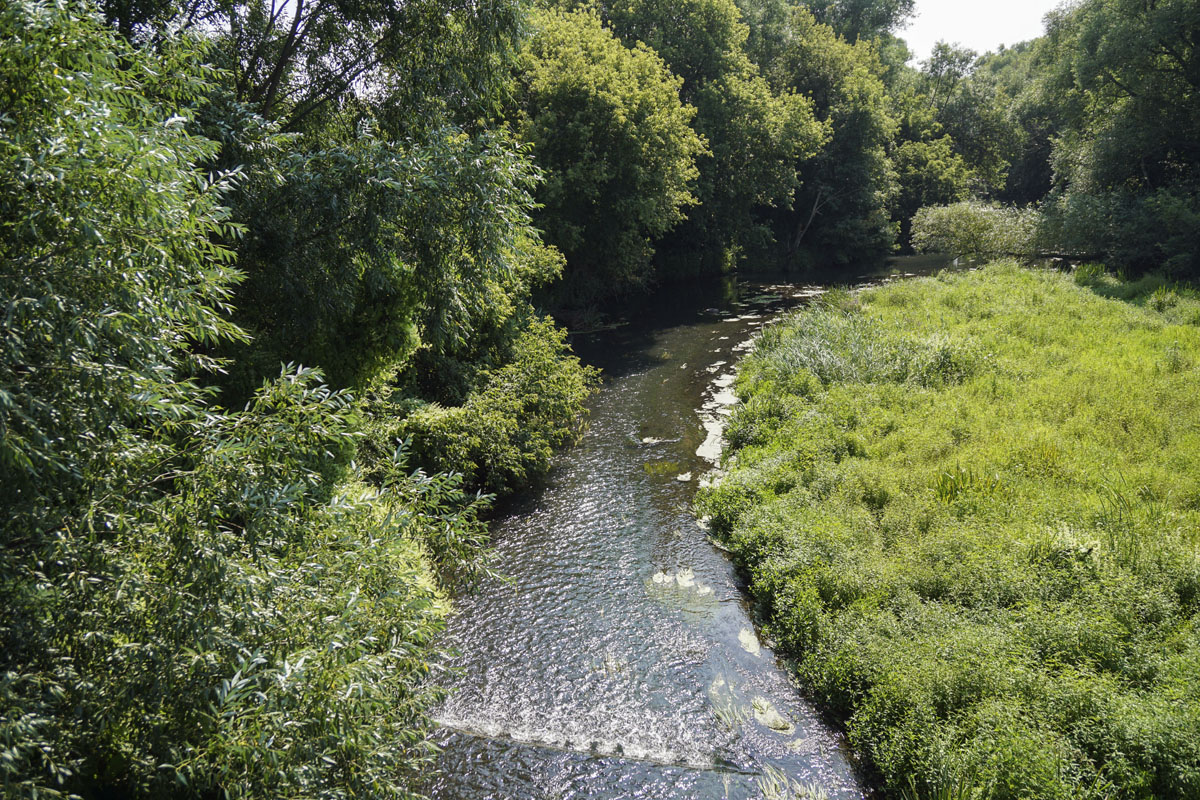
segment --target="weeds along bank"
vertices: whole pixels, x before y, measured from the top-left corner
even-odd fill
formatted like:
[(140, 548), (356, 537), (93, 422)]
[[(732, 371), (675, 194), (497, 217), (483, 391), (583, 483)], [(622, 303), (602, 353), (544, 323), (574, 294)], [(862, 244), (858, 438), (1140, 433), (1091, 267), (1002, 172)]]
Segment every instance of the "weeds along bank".
[(809, 691), (846, 722), (851, 741), (896, 796), (998, 798), (1200, 798), (1200, 427), (1200, 300), (1150, 279), (1123, 285), (1092, 268), (1070, 276), (1000, 263), (979, 271), (901, 283), (853, 295), (840, 294), (765, 331), (736, 384), (743, 402), (728, 430), (730, 474), (699, 502), (747, 572), (773, 636), (790, 656)]

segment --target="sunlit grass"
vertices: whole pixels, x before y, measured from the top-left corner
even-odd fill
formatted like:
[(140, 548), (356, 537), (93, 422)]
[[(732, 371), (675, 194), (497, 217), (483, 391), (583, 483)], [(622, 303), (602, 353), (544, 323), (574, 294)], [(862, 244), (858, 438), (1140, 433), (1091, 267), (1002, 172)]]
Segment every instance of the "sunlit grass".
[(743, 367), (738, 387), (745, 403), (730, 424), (731, 472), (700, 503), (752, 576), (752, 588), (771, 621), (770, 634), (795, 656), (810, 692), (847, 720), (850, 737), (892, 790), (913, 797), (1200, 797), (1200, 467), (1200, 302), (1193, 291), (1146, 278), (1133, 289), (1098, 270), (1075, 276), (995, 265), (984, 270), (901, 283), (814, 308), (772, 328)]

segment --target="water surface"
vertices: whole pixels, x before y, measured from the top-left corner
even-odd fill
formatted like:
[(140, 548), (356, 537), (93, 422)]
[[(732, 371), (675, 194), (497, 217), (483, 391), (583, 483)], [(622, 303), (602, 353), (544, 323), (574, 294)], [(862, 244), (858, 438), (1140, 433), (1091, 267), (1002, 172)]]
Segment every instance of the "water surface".
[(435, 716), (442, 726), (439, 774), (428, 790), (438, 800), (561, 798), (757, 798), (778, 775), (841, 800), (865, 796), (843, 743), (819, 718), (755, 632), (734, 569), (690, 513), (691, 499), (717, 453), (719, 420), (728, 412), (733, 367), (755, 331), (783, 309), (821, 292), (818, 287), (744, 282), (677, 292), (617, 329), (575, 338), (574, 347), (583, 360), (604, 368), (605, 384), (591, 405), (589, 427), (579, 446), (560, 455), (546, 486), (493, 525), (497, 569), (509, 582), (492, 581), (460, 599), (444, 644), (458, 653), (449, 663), (452, 695)]

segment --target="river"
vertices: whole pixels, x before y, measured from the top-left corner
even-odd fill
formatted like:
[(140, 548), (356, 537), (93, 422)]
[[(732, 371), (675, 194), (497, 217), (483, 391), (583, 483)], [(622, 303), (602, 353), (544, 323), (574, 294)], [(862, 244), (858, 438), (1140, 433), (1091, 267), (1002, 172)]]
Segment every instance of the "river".
[(690, 510), (695, 491), (719, 453), (718, 420), (727, 414), (734, 366), (756, 330), (777, 314), (822, 292), (818, 286), (729, 280), (674, 290), (630, 314), (627, 325), (574, 339), (575, 352), (604, 371), (604, 386), (590, 405), (589, 426), (579, 446), (560, 454), (545, 486), (508, 511), (493, 524), (494, 567), (507, 581), (488, 581), (462, 598), (442, 644), (456, 654), (446, 665), (452, 695), (436, 713), (443, 750), (436, 776), (425, 790), (438, 800), (518, 800), (582, 798), (717, 799), (822, 796), (842, 800), (865, 797), (844, 742), (803, 699), (793, 681), (757, 634), (737, 574), (725, 555), (711, 543)]

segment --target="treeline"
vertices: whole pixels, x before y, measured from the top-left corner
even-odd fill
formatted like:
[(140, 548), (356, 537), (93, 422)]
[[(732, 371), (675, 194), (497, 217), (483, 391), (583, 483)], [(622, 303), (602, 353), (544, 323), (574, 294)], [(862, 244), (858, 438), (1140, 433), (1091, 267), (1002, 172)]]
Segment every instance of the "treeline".
[(916, 215), (914, 241), (918, 247), (974, 255), (1055, 256), (1075, 260), (1097, 260), (1132, 277), (1154, 270), (1175, 279), (1194, 280), (1200, 273), (1200, 106), (1200, 56), (1196, 51), (1196, 31), (1200, 29), (1200, 7), (1190, 2), (1141, 3), (1128, 0), (1084, 0), (1047, 15), (1045, 36), (1018, 48), (984, 56), (945, 46), (936, 51), (929, 70), (937, 75), (937, 97), (952, 113), (942, 122), (955, 140), (987, 156), (998, 167), (996, 182), (958, 203), (934, 205)]
[(1132, 275), (1161, 269), (1183, 278), (1197, 275), (1199, 124), (1194, 33), (1200, 26), (1196, 4), (1085, 0), (1046, 15), (1046, 36), (984, 56), (942, 41), (917, 68), (899, 34), (913, 3), (893, 0), (792, 3), (785, 0), (690, 0), (686, 2), (557, 0), (531, 17), (532, 34), (518, 63), (516, 103), (508, 118), (546, 174), (534, 219), (567, 260), (565, 280), (546, 294), (554, 306), (583, 304), (702, 272), (734, 269), (739, 263), (790, 268), (856, 269), (912, 247), (968, 255), (1054, 256), (1101, 260)]
[[(563, 282), (547, 293), (553, 305), (583, 305), (700, 273), (726, 271), (743, 261), (784, 265), (841, 264), (881, 257), (891, 251), (896, 227), (891, 218), (897, 183), (889, 154), (897, 129), (886, 80), (908, 54), (887, 32), (904, 18), (912, 3), (796, 5), (768, 0), (703, 0), (600, 3), (562, 1), (532, 14), (532, 31), (517, 76), (517, 104), (511, 121), (547, 177), (535, 194), (542, 206), (535, 219), (568, 262)], [(893, 65), (885, 59), (879, 41), (891, 41)]]

